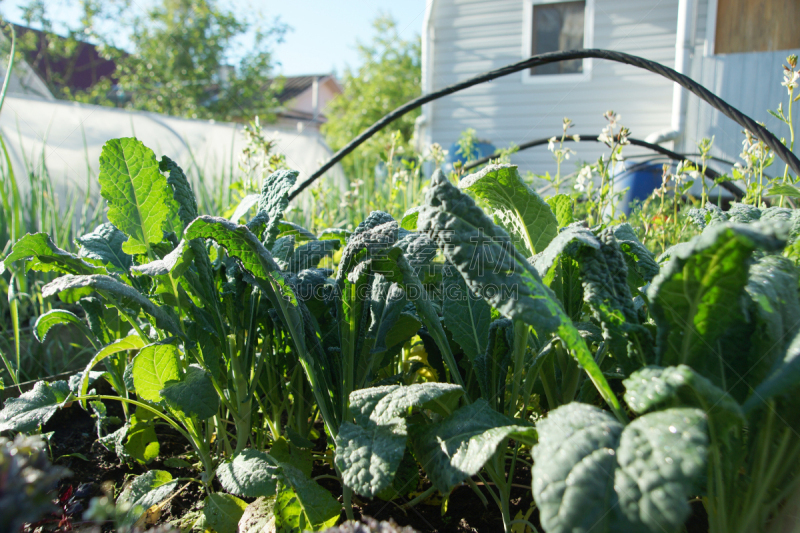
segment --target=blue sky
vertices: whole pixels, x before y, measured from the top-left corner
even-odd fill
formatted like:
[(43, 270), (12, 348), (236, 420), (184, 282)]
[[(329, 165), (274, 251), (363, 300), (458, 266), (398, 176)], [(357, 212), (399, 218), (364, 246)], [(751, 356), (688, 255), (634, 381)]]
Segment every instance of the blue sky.
[[(390, 14), (397, 22), (401, 37), (407, 40), (421, 33), (426, 0), (221, 0), (221, 4), (229, 7), (240, 13), (254, 13), (260, 10), (268, 21), (277, 17), (293, 29), (285, 35), (284, 42), (275, 46), (275, 59), (282, 64), (277, 70), (286, 75), (335, 72), (341, 74), (346, 66), (357, 67), (359, 63), (356, 47), (356, 41), (367, 42), (372, 36), (371, 21), (381, 12)], [(76, 0), (45, 0), (52, 21), (58, 23), (75, 24), (79, 15)], [(19, 6), (27, 4), (27, 0), (3, 0), (0, 4), (0, 12), (5, 20), (22, 23)], [(134, 7), (144, 8), (154, 0), (133, 0)]]

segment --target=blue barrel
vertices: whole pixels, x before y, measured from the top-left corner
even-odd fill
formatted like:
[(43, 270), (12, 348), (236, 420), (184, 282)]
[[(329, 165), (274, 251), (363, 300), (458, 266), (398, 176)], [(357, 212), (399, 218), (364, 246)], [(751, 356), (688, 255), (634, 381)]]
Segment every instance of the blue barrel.
[(663, 164), (650, 161), (635, 163), (625, 161), (617, 164), (614, 168), (614, 192), (620, 192), (627, 188), (626, 193), (621, 196), (616, 206), (616, 211), (630, 215), (630, 204), (636, 200), (643, 201), (651, 195), (662, 184)]
[[(474, 143), (474, 151), (472, 155), (474, 161), (475, 160), (495, 154), (496, 149), (495, 146), (491, 143), (487, 141), (479, 141)], [(452, 166), (457, 160), (464, 165), (467, 161), (463, 154), (458, 153), (459, 147), (457, 143), (453, 143), (449, 149), (446, 162)]]

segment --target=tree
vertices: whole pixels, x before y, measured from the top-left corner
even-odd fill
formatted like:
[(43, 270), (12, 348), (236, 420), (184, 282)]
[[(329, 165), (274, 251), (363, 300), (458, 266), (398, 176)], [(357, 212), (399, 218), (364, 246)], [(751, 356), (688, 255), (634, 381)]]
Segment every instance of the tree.
[[(251, 13), (247, 17), (222, 8), (216, 0), (160, 0), (142, 15), (133, 16), (129, 0), (82, 0), (85, 14), (77, 31), (71, 29), (65, 41), (69, 42), (82, 33), (91, 36), (105, 56), (117, 64), (113, 77), (104, 78), (88, 91), (72, 94), (72, 98), (85, 102), (158, 112), (182, 117), (224, 120), (244, 120), (259, 115), (263, 121), (271, 118), (277, 105), (275, 93), (279, 86), (273, 80), (271, 46), (281, 39), (288, 27), (279, 22), (266, 23)], [(247, 34), (253, 37), (247, 52), (232, 65), (232, 53), (238, 39)], [(29, 12), (39, 20), (43, 30), (50, 33), (42, 0), (33, 0)], [(101, 34), (94, 22), (107, 15), (112, 6), (116, 9), (116, 23), (111, 25), (111, 30)], [(124, 50), (116, 45), (115, 39), (132, 21), (132, 30), (128, 36), (131, 50)]]
[[(81, 0), (81, 14), (78, 24), (74, 27), (62, 28), (64, 35), (56, 35), (53, 22), (48, 15), (45, 0), (31, 0), (28, 4), (21, 6), (22, 16), (25, 26), (14, 26), (17, 44), (17, 61), (24, 59), (37, 72), (52, 94), (58, 98), (73, 99), (75, 91), (87, 88), (114, 70), (114, 63), (101, 57), (93, 46), (85, 41), (92, 38), (92, 25), (101, 20), (118, 19), (121, 10), (127, 8), (126, 0), (109, 0), (104, 2), (101, 10), (101, 0)], [(10, 50), (10, 39), (2, 45), (3, 54)], [(6, 24), (3, 28), (10, 38), (10, 27)]]
[[(328, 143), (333, 150), (338, 150), (390, 111), (421, 94), (421, 44), (418, 36), (410, 40), (401, 39), (395, 21), (388, 16), (379, 16), (373, 23), (375, 34), (370, 44), (358, 43), (358, 50), (363, 64), (355, 71), (347, 68), (342, 79), (343, 93), (329, 104), (325, 112), (328, 120), (322, 129)], [(391, 126), (378, 134), (359, 149), (362, 155), (375, 157), (384, 152), (386, 145), (390, 143), (391, 130), (399, 131), (405, 144), (409, 144), (414, 132), (414, 120), (420, 113), (416, 110), (393, 122)], [(348, 159), (343, 162), (346, 171), (353, 170), (353, 161)]]

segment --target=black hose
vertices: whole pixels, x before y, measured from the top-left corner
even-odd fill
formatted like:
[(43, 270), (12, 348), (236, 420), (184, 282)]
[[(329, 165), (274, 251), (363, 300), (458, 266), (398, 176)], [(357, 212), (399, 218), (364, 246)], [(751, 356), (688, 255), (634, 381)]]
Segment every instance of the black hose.
[[(637, 139), (628, 137), (627, 140), (632, 145), (646, 148), (666, 156), (677, 161), (682, 161), (687, 159), (687, 155), (677, 153), (669, 150), (658, 145)], [(733, 183), (725, 181), (718, 184), (727, 190), (739, 200), (744, 199), (744, 192)], [(526, 149), (544, 145), (549, 143), (550, 138), (542, 138), (523, 143), (518, 146), (517, 151), (521, 151)], [(468, 163), (464, 165), (464, 170), (466, 171), (486, 163), (492, 159), (498, 157), (497, 153)], [(709, 179), (714, 180), (721, 175), (711, 168), (706, 168), (704, 176)], [(578, 134), (581, 141), (603, 142), (597, 136)], [(564, 141), (574, 141), (569, 135), (564, 137)], [(695, 166), (701, 167), (695, 163)]]
[(574, 59), (593, 58), (604, 59), (634, 66), (658, 74), (679, 84), (752, 133), (761, 140), (781, 158), (796, 174), (800, 176), (800, 160), (772, 134), (764, 127), (688, 77), (656, 62), (622, 52), (599, 49), (585, 49), (553, 52), (535, 55), (521, 61), (479, 75), (410, 101), (387, 114), (337, 152), (324, 164), (288, 195), (291, 200), (357, 147), (393, 121), (411, 111), (427, 103), (481, 83), (537, 66)]

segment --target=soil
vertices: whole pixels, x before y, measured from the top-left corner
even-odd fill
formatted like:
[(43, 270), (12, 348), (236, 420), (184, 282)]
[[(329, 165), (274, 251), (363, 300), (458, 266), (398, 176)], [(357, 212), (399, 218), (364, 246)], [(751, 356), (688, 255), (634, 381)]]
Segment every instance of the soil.
[[(50, 451), (55, 464), (69, 468), (73, 475), (62, 480), (58, 486), (59, 508), (57, 515), (33, 526), (43, 526), (38, 531), (67, 530), (82, 525), (81, 518), (92, 498), (108, 493), (116, 497), (132, 478), (153, 469), (168, 470), (175, 477), (196, 477), (196, 472), (189, 468), (170, 468), (163, 464), (164, 460), (190, 452), (189, 446), (181, 435), (167, 427), (159, 427), (158, 434), (160, 446), (159, 458), (147, 465), (121, 463), (116, 454), (107, 450), (96, 441), (95, 420), (76, 403), (56, 413), (43, 428), (43, 434), (51, 432)], [(190, 483), (163, 508), (159, 523), (165, 523), (180, 517), (194, 508), (204, 498), (199, 483)], [(105, 402), (109, 415), (123, 418), (123, 413), (120, 402)]]
[[(56, 413), (43, 429), (44, 433), (53, 432), (50, 442), (52, 456), (57, 464), (68, 467), (74, 474), (61, 482), (58, 489), (61, 510), (58, 515), (36, 524), (29, 531), (64, 531), (81, 526), (81, 516), (92, 498), (113, 489), (116, 497), (130, 478), (152, 469), (168, 470), (175, 477), (197, 477), (197, 472), (189, 468), (172, 468), (163, 464), (166, 459), (187, 454), (191, 451), (181, 435), (167, 427), (159, 427), (158, 434), (161, 447), (158, 459), (147, 465), (121, 464), (117, 456), (95, 441), (96, 436), (94, 421), (89, 414), (75, 404)], [(453, 490), (447, 503), (447, 512), (442, 515), (442, 499), (437, 493), (427, 500), (407, 510), (400, 508), (408, 499), (400, 498), (392, 502), (354, 497), (353, 501), (355, 517), (370, 516), (380, 520), (392, 519), (402, 526), (410, 526), (422, 533), (444, 533), (501, 532), (503, 528), (500, 513), (486, 489), (476, 480), (489, 503), (486, 507), (469, 486), (463, 485)], [(164, 507), (158, 524), (164, 524), (198, 508), (204, 496), (198, 483), (190, 483)], [(530, 469), (520, 467), (515, 479), (510, 502), (512, 517), (520, 511), (523, 516), (534, 506), (530, 488)], [(702, 503), (695, 500), (692, 504), (693, 513), (687, 524), (687, 532), (692, 533), (708, 532), (708, 523)], [(341, 487), (336, 480), (323, 478), (318, 482), (341, 501)], [(315, 463), (313, 476), (334, 474), (333, 469), (326, 463)], [(110, 415), (123, 416), (119, 402), (105, 402)], [(527, 519), (543, 531), (535, 508)], [(426, 490), (430, 485), (421, 474), (417, 493)], [(318, 450), (325, 450), (324, 430), (319, 432), (323, 435), (315, 445)]]

